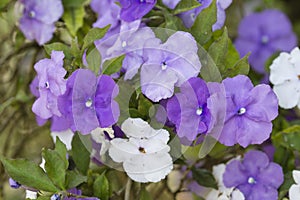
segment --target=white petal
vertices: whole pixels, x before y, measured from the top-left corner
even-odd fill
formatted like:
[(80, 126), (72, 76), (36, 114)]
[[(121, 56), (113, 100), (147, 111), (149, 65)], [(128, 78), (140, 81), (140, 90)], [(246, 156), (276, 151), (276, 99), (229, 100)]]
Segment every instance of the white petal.
[(293, 184), (290, 188), (289, 190), (289, 194), (290, 200), (299, 200), (300, 194), (300, 186), (298, 185)]
[(91, 136), (93, 140), (97, 143), (102, 144), (101, 146), (100, 153), (101, 156), (105, 154), (109, 148), (110, 146), (110, 141), (105, 138), (104, 131), (106, 131), (110, 136), (110, 137), (114, 136), (113, 133), (114, 132), (112, 128), (97, 128), (91, 132)]
[(294, 48), (291, 52), (291, 63), (293, 63), (294, 64), (297, 75), (300, 75), (300, 51), (298, 47)]
[(158, 154), (153, 154), (149, 155), (145, 154), (143, 155), (139, 155), (132, 157), (124, 162), (123, 165), (124, 169), (127, 173), (129, 177), (138, 182), (144, 181), (142, 180), (137, 180), (133, 178), (140, 177), (142, 173), (148, 182), (157, 182), (164, 178), (168, 174), (169, 174), (173, 167), (172, 159), (170, 155), (167, 153), (156, 153)]
[(45, 171), (45, 160), (46, 159), (42, 158), (42, 161), (39, 166)]
[(128, 140), (124, 139), (117, 138), (110, 141), (111, 145), (109, 149), (109, 154), (112, 159), (116, 162), (123, 162), (131, 158), (132, 156), (140, 154), (140, 153), (137, 146), (133, 143)]
[(278, 98), (279, 102), (279, 106), (285, 109), (289, 109), (294, 107), (299, 103), (300, 93), (300, 82), (296, 81), (297, 82), (285, 82), (284, 84), (276, 85), (275, 85), (273, 89)]
[(283, 82), (290, 80), (288, 81), (298, 80), (298, 75), (295, 68), (294, 64), (291, 63), (291, 61), (292, 57), (287, 53), (284, 52), (280, 54), (280, 56), (275, 59), (270, 67), (270, 81), (275, 85), (285, 83)]
[(212, 189), (214, 190), (210, 190), (212, 191), (208, 193), (205, 199), (208, 200), (217, 200), (220, 193), (218, 190)]
[(29, 191), (31, 190), (26, 190), (26, 195), (25, 199), (37, 199), (37, 192)]
[(237, 189), (235, 189), (232, 193), (232, 195), (231, 200), (245, 200), (245, 198), (242, 192), (241, 192)]
[(298, 170), (293, 170), (292, 174), (293, 172), (293, 177), (294, 181), (298, 184), (300, 184), (300, 171)]
[(222, 184), (223, 186), (223, 175), (225, 171), (226, 165), (224, 164), (218, 164), (220, 165), (213, 166), (213, 172), (212, 172), (217, 182)]
[(155, 135), (151, 138), (154, 139), (160, 140), (164, 143), (165, 143), (166, 145), (169, 140), (169, 133), (168, 131), (164, 129), (159, 129), (161, 130), (155, 130), (156, 134), (157, 135)]
[(144, 148), (147, 154), (151, 154), (159, 152), (160, 153), (168, 153), (170, 151), (170, 147), (166, 144), (160, 140), (154, 139), (150, 138), (152, 139), (142, 140), (139, 142), (139, 146)]
[(60, 132), (51, 132), (51, 135), (55, 144), (56, 140), (56, 137), (60, 137), (59, 138), (66, 146), (67, 150), (71, 150), (72, 146), (71, 145), (72, 139), (74, 135), (74, 134), (69, 128), (68, 130)]
[(128, 136), (130, 137), (141, 138), (148, 138), (154, 136), (156, 133), (154, 129), (145, 121), (139, 118), (127, 118), (129, 119), (125, 120), (121, 126), (122, 131)]

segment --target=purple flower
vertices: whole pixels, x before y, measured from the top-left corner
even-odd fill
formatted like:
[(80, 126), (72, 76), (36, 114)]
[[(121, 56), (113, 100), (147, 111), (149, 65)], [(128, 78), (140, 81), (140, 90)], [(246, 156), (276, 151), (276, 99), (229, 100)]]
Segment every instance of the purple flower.
[(36, 63), (34, 67), (37, 73), (38, 87), (38, 92), (34, 88), (32, 89), (35, 95), (39, 95), (37, 100), (34, 103), (32, 107), (32, 111), (38, 116), (43, 119), (50, 119), (53, 115), (62, 116), (58, 109), (57, 100), (58, 96), (62, 95), (66, 90), (66, 82), (63, 77), (66, 75), (66, 71), (63, 67), (63, 60), (64, 56), (63, 52), (56, 51), (52, 51), (51, 55), (51, 59), (43, 59)]
[(51, 39), (55, 30), (55, 22), (62, 16), (63, 12), (63, 6), (61, 0), (54, 0), (50, 1), (46, 0), (38, 0), (40, 1), (32, 0), (21, 0), (21, 2), (24, 6), (23, 15), (20, 21), (20, 28), (23, 33), (27, 39), (32, 40), (36, 40), (40, 46), (47, 42)]
[(254, 87), (249, 78), (243, 75), (239, 75), (233, 78), (227, 78), (222, 82), (226, 91), (226, 99), (227, 103), (225, 125), (224, 123), (223, 131), (218, 139), (223, 145), (231, 146), (237, 143), (244, 147), (248, 146), (250, 144), (259, 144), (268, 139), (272, 130), (272, 120), (275, 119), (278, 114), (278, 101), (276, 96), (269, 85), (261, 84)]
[[(78, 197), (80, 198), (74, 197), (65, 197), (64, 200), (99, 200), (98, 198), (94, 197), (84, 197), (86, 198)], [(75, 188), (68, 190), (68, 192), (74, 195), (76, 195), (81, 196), (82, 194), (81, 190), (79, 190)]]
[(180, 138), (185, 137), (190, 141), (194, 141), (199, 133), (206, 133), (209, 131), (212, 117), (207, 105), (207, 102), (210, 95), (208, 88), (206, 84), (202, 79), (198, 78), (191, 78), (186, 82), (181, 85), (180, 90), (181, 92), (177, 94), (168, 100), (167, 107), (168, 119), (169, 117), (170, 121), (176, 125), (176, 130), (177, 134)]
[(148, 27), (141, 27), (140, 28), (141, 24), (140, 20), (136, 20), (136, 21), (128, 23), (129, 22), (122, 22), (121, 28), (120, 32), (116, 41), (107, 51), (108, 59), (119, 56), (123, 54), (126, 55), (123, 61), (121, 70), (125, 72), (124, 79), (125, 80), (131, 79), (137, 74), (140, 67), (144, 62), (143, 55), (143, 48), (146, 41), (150, 39), (154, 39), (155, 35), (153, 31)]
[(111, 25), (110, 29), (114, 29), (116, 27), (120, 24), (120, 16), (121, 7), (116, 4), (117, 0), (92, 0), (90, 5), (93, 11), (98, 14), (98, 18), (97, 21), (92, 25), (95, 27), (103, 28), (108, 25)]
[(142, 92), (150, 99), (155, 102), (171, 97), (174, 91), (174, 86), (180, 87), (180, 85), (192, 77), (195, 77), (199, 74), (201, 66), (197, 53), (198, 49), (197, 44), (193, 37), (189, 33), (178, 31), (169, 37), (167, 41), (163, 44), (157, 39), (147, 41), (144, 47), (143, 57), (145, 61), (141, 69), (141, 84)]
[(283, 172), (281, 166), (275, 163), (269, 161), (267, 155), (262, 152), (255, 150), (253, 150), (246, 153), (242, 161), (234, 160), (229, 163), (226, 168), (225, 172), (223, 176), (224, 185), (227, 187), (234, 187), (239, 189), (244, 195), (246, 199), (257, 200), (262, 200), (260, 199), (269, 200), (277, 200), (278, 196), (278, 192), (277, 190), (283, 182)]
[(59, 97), (58, 101), (59, 103), (59, 108), (61, 112), (65, 117), (69, 123), (69, 127), (74, 131), (77, 130), (81, 132), (82, 134), (86, 134), (98, 127), (106, 127), (110, 126), (115, 123), (118, 119), (119, 115), (119, 107), (117, 103), (114, 99), (118, 93), (118, 87), (115, 83), (112, 78), (106, 75), (99, 76), (98, 78), (94, 75), (92, 71), (84, 69), (78, 69), (70, 76), (67, 82), (67, 90), (65, 94)]
[(121, 13), (120, 15), (122, 20), (130, 22), (141, 18), (145, 15), (155, 6), (156, 2), (156, 0), (119, 0), (121, 4), (122, 10), (121, 8)]
[(297, 40), (296, 36), (293, 32), (291, 23), (285, 14), (277, 10), (266, 10), (260, 13), (255, 13), (248, 16), (243, 19), (240, 24), (238, 31), (239, 35), (235, 42), (235, 45), (241, 56), (243, 56), (250, 52), (249, 62), (256, 71), (260, 73), (265, 73), (264, 67), (265, 63), (269, 57), (277, 51), (289, 51), (297, 45)]
[[(198, 7), (189, 11), (184, 12), (179, 15), (186, 27), (190, 28), (194, 23), (195, 20), (201, 11), (208, 7), (209, 7), (212, 2), (212, 0), (198, 0), (198, 2), (202, 5)], [(215, 24), (213, 25), (212, 30), (214, 31), (220, 29), (221, 29), (225, 22), (226, 16), (225, 9), (226, 9), (231, 5), (232, 1), (233, 0), (218, 0), (217, 3), (217, 20)]]

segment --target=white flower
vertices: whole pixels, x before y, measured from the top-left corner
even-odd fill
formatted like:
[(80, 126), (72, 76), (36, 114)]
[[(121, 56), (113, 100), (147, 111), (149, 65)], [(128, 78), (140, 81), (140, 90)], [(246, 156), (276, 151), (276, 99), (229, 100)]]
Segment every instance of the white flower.
[(66, 146), (67, 150), (71, 150), (72, 147), (71, 144), (74, 134), (69, 128), (68, 130), (59, 132), (51, 132), (52, 140), (53, 138), (54, 143), (56, 143), (56, 137), (60, 137), (59, 138)]
[(293, 170), (293, 174), (294, 182), (295, 180), (296, 184), (294, 184), (290, 187), (289, 192), (289, 196), (290, 200), (299, 200), (300, 194), (300, 171), (296, 170)]
[(289, 109), (294, 107), (297, 105), (300, 109), (300, 51), (298, 47), (297, 47), (292, 50), (290, 54), (285, 52), (282, 52), (279, 57), (275, 59), (270, 67), (270, 80), (274, 85), (274, 91), (278, 98), (279, 102), (279, 106), (285, 109)]
[(169, 139), (169, 132), (163, 129), (157, 130), (153, 129), (148, 123), (139, 118), (134, 119), (130, 118), (123, 122), (121, 128), (126, 135), (127, 135), (128, 139), (114, 138), (116, 139), (111, 140), (111, 145), (109, 149), (109, 154), (112, 159), (116, 162), (123, 162), (123, 168), (130, 178), (137, 182), (157, 182), (164, 178), (169, 174), (173, 167), (172, 159), (168, 152), (171, 150), (167, 143)]
[[(109, 137), (114, 138), (114, 130), (111, 128), (97, 128), (91, 132), (92, 141), (93, 139), (96, 143), (101, 144), (100, 155), (101, 156), (102, 156), (106, 153), (110, 146), (110, 144), (109, 140), (106, 139), (105, 136), (104, 132), (107, 132), (109, 136)], [(100, 149), (93, 149), (92, 152), (91, 156), (94, 157), (95, 157), (99, 150)]]
[(224, 164), (218, 164), (220, 165), (213, 166), (213, 174), (218, 184), (218, 190), (212, 189), (207, 195), (205, 199), (208, 200), (243, 200), (245, 199), (243, 195), (238, 189), (232, 188), (227, 188), (224, 186), (223, 179), (223, 175), (225, 171), (226, 165)]

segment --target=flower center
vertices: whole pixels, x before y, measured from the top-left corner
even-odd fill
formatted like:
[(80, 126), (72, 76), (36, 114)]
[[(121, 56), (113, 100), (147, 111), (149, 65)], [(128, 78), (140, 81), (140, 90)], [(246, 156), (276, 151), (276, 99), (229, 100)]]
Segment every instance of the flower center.
[(200, 109), (199, 107), (196, 111), (196, 113), (199, 117), (203, 112), (203, 110), (201, 106)]
[(139, 147), (139, 151), (144, 154), (146, 154), (146, 151), (143, 147)]
[(300, 75), (298, 75), (298, 79), (300, 80)]
[(29, 17), (34, 18), (36, 15), (35, 11), (30, 11), (29, 13)]
[(93, 103), (91, 99), (89, 99), (85, 102), (85, 106), (88, 108), (90, 108), (92, 106), (92, 102)]
[(256, 181), (253, 177), (249, 177), (248, 179), (248, 183), (251, 184), (255, 184), (256, 182)]
[(195, 13), (191, 13), (190, 16), (192, 19), (193, 20), (195, 20), (196, 16)]
[(262, 44), (267, 44), (269, 41), (269, 37), (267, 35), (263, 35), (261, 39)]
[(127, 46), (127, 42), (125, 41), (123, 41), (121, 45), (123, 49), (124, 48)]
[(246, 113), (246, 108), (243, 107), (238, 110), (238, 115), (242, 115)]
[(45, 82), (45, 88), (47, 88), (47, 90), (50, 86), (49, 87), (49, 82), (47, 82), (49, 81)]
[(164, 61), (161, 66), (162, 71), (163, 70), (166, 70), (168, 66), (167, 65)]

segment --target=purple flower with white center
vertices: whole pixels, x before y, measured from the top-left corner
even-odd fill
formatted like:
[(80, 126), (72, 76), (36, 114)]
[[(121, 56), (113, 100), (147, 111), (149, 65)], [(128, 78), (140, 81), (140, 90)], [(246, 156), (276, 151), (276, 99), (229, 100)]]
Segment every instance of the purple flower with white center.
[(226, 167), (225, 172), (223, 176), (224, 185), (227, 187), (234, 187), (240, 190), (244, 195), (246, 199), (257, 200), (262, 200), (260, 199), (269, 200), (278, 200), (278, 192), (277, 190), (284, 180), (283, 176), (283, 172), (281, 166), (273, 162), (270, 162), (266, 154), (260, 151), (255, 150), (251, 150), (245, 154), (243, 161), (235, 160), (231, 161)]
[[(57, 116), (61, 116), (59, 109), (58, 111), (57, 100), (58, 96), (62, 95), (66, 90), (66, 82), (64, 78), (66, 71), (63, 67), (63, 60), (64, 56), (63, 52), (57, 51), (52, 51), (51, 55), (51, 59), (43, 59), (36, 63), (34, 67), (37, 73), (39, 98), (34, 102), (32, 107), (32, 111), (38, 116), (43, 119), (48, 119), (55, 115)], [(37, 95), (37, 92), (34, 93)]]
[(55, 30), (55, 22), (62, 16), (63, 12), (63, 6), (61, 0), (54, 0), (50, 1), (46, 0), (38, 0), (40, 1), (32, 0), (21, 0), (21, 2), (24, 6), (23, 16), (20, 20), (20, 28), (23, 33), (27, 39), (32, 40), (36, 40), (40, 46), (47, 42), (51, 39)]
[(155, 6), (156, 2), (156, 0), (119, 0), (122, 8), (120, 16), (122, 20), (130, 22), (141, 18), (145, 15)]
[(276, 96), (269, 85), (261, 84), (254, 87), (249, 78), (243, 75), (239, 75), (232, 78), (227, 78), (222, 82), (226, 91), (226, 99), (227, 103), (225, 123), (221, 134), (218, 139), (223, 144), (227, 146), (231, 146), (237, 143), (244, 147), (248, 146), (250, 144), (260, 144), (269, 138), (272, 128), (272, 120), (275, 119), (278, 114), (278, 101)]
[[(193, 25), (196, 19), (200, 12), (206, 8), (209, 7), (212, 2), (212, 0), (198, 0), (198, 2), (202, 5), (198, 7), (189, 11), (184, 12), (179, 15), (186, 27), (189, 28)], [(214, 31), (222, 28), (225, 22), (226, 16), (225, 9), (226, 9), (231, 5), (232, 1), (233, 0), (217, 0), (217, 20), (215, 24), (213, 25), (212, 30)]]
[(154, 32), (148, 27), (140, 27), (141, 23), (140, 20), (136, 20), (136, 21), (128, 23), (129, 22), (122, 22), (121, 29), (118, 37), (116, 41), (107, 51), (108, 59), (119, 56), (123, 54), (126, 55), (123, 61), (122, 66), (122, 70), (125, 72), (124, 79), (125, 80), (131, 79), (137, 74), (140, 67), (144, 62), (143, 55), (143, 48), (146, 41), (155, 38)]
[(255, 71), (261, 73), (265, 73), (265, 63), (269, 57), (277, 51), (289, 51), (297, 45), (297, 40), (296, 36), (293, 31), (291, 23), (285, 14), (277, 10), (266, 10), (260, 13), (255, 13), (248, 16), (243, 19), (240, 23), (238, 31), (239, 35), (235, 42), (235, 45), (241, 56), (245, 56), (249, 52), (251, 52), (249, 59), (249, 62)]
[(59, 97), (58, 101), (59, 103), (59, 107), (63, 115), (68, 119), (70, 127), (73, 131), (78, 130), (83, 134), (87, 134), (91, 131), (98, 127), (108, 127), (115, 123), (118, 119), (120, 113), (118, 104), (114, 99), (117, 95), (119, 90), (112, 78), (106, 75), (99, 76), (98, 78), (94, 75), (92, 71), (84, 69), (77, 69), (69, 78), (67, 84), (67, 90), (65, 94)]
[(141, 86), (143, 94), (153, 101), (157, 102), (163, 99), (166, 99), (172, 96), (174, 91), (174, 86), (180, 87), (183, 82), (187, 81), (190, 77), (195, 77), (199, 74), (201, 66), (197, 53), (198, 49), (195, 39), (187, 32), (178, 31), (169, 37), (167, 41), (162, 45), (159, 39), (148, 40), (144, 47), (143, 57), (145, 61), (141, 69)]
[(167, 107), (167, 111), (169, 120), (176, 125), (176, 132), (179, 137), (186, 137), (190, 141), (195, 140), (198, 134), (202, 133), (206, 133), (209, 131), (212, 117), (207, 105), (207, 101), (210, 95), (206, 82), (199, 78), (191, 78), (186, 82), (181, 85), (180, 90), (181, 92), (177, 94), (168, 100)]

